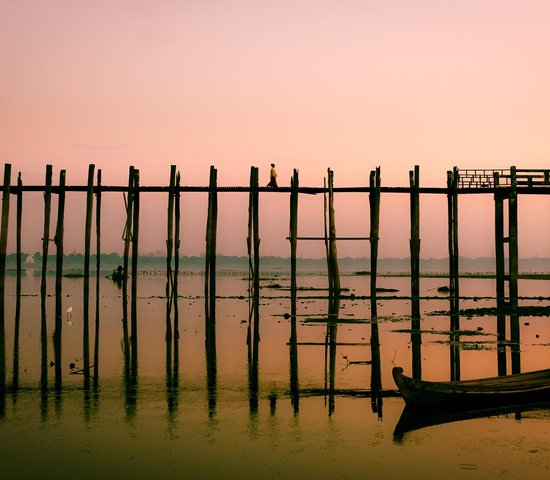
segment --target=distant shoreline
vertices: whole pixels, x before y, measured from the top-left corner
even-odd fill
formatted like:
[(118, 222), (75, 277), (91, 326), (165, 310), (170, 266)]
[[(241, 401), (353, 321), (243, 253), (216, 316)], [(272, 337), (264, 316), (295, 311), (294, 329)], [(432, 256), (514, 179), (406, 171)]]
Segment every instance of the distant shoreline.
[[(495, 278), (495, 259), (490, 257), (470, 258), (462, 256), (459, 260), (460, 276), (472, 278)], [(545, 279), (550, 276), (550, 258), (519, 258), (520, 279)], [(410, 276), (410, 258), (379, 258), (378, 263), (378, 276)], [(345, 257), (338, 260), (341, 275), (369, 275), (370, 259), (366, 257), (358, 258)], [(420, 261), (421, 277), (448, 277), (448, 258), (425, 258)], [(248, 256), (235, 256), (217, 255), (218, 272), (227, 271), (248, 272)], [(290, 257), (265, 256), (260, 258), (260, 268), (262, 272), (286, 272), (290, 270)], [(326, 258), (297, 258), (298, 274), (318, 273), (322, 274), (326, 273)], [(166, 266), (166, 257), (159, 255), (139, 255), (138, 266), (140, 271), (164, 270)], [(201, 256), (182, 256), (180, 260), (180, 271), (199, 272), (204, 269), (205, 259)], [(64, 256), (64, 272), (84, 270), (84, 254), (72, 253)], [(101, 270), (109, 271), (123, 263), (123, 257), (117, 253), (101, 254)], [(39, 253), (29, 254), (22, 254), (24, 261), (23, 268), (27, 270), (41, 270), (42, 258)], [(8, 273), (16, 268), (16, 254), (7, 254), (6, 263)], [(48, 255), (48, 271), (55, 267), (55, 255)], [(95, 270), (96, 255), (91, 255), (92, 270)]]

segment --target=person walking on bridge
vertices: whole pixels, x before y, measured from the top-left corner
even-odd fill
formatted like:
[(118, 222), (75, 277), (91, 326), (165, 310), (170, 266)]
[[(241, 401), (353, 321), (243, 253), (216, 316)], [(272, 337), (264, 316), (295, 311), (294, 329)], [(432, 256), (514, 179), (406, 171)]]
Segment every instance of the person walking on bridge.
[(275, 168), (275, 164), (272, 163), (271, 165), (270, 176), (270, 181), (267, 186), (269, 187), (276, 188), (278, 187), (276, 179), (277, 175)]

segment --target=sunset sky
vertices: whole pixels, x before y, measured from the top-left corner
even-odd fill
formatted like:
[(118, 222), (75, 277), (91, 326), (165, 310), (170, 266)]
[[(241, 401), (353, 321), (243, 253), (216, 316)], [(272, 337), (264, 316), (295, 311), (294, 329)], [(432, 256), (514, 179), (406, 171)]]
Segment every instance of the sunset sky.
[[(262, 183), (269, 181), (269, 163), (276, 162), (280, 184), (287, 186), (294, 167), (299, 169), (302, 186), (321, 186), (328, 166), (334, 169), (336, 186), (366, 186), (370, 170), (381, 165), (383, 186), (407, 186), (409, 170), (420, 164), (422, 186), (445, 186), (446, 171), (456, 165), (462, 168), (550, 168), (550, 2), (529, 0), (302, 1), (0, 0), (0, 155), (27, 184), (43, 184), (46, 163), (53, 164), (56, 178), (60, 169), (67, 169), (67, 184), (84, 184), (89, 162), (102, 169), (104, 184), (125, 184), (129, 164), (139, 168), (143, 185), (167, 184), (170, 164), (178, 164), (185, 185), (207, 185), (209, 165), (217, 166), (220, 185), (247, 185), (251, 165), (259, 166)], [(493, 254), (492, 199), (486, 196), (460, 199), (461, 253), (470, 257)], [(550, 199), (520, 198), (520, 255), (525, 256), (550, 256)], [(288, 256), (288, 195), (271, 193), (261, 196), (262, 254)], [(408, 198), (404, 196), (382, 197), (381, 255), (402, 257), (408, 254)], [(246, 247), (246, 195), (226, 194), (221, 197), (219, 253), (243, 254)], [(422, 254), (425, 258), (446, 256), (446, 198), (422, 199)], [(196, 255), (204, 251), (205, 195), (190, 194), (183, 197), (183, 254)], [(368, 228), (368, 201), (365, 195), (346, 195), (336, 201), (337, 229), (341, 235), (364, 235)], [(164, 249), (165, 197), (153, 197), (143, 201), (142, 252)], [(104, 250), (121, 251), (122, 196), (106, 198)], [(42, 218), (40, 194), (25, 197), (25, 249), (39, 250)], [(75, 194), (68, 204), (67, 251), (82, 251), (84, 198)], [(303, 235), (322, 232), (322, 198), (303, 198), (300, 225)], [(340, 255), (366, 256), (367, 244), (340, 245)], [(303, 256), (323, 256), (322, 248), (307, 246), (298, 253)]]

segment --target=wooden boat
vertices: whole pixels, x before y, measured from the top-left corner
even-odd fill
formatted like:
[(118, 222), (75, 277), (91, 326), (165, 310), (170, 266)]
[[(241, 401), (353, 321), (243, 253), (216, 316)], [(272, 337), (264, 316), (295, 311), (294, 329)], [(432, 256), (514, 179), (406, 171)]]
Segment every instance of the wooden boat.
[(450, 404), (465, 406), (466, 405), (501, 405), (506, 404), (550, 400), (550, 369), (541, 370), (532, 372), (505, 376), (462, 381), (434, 382), (418, 380), (405, 376), (401, 367), (395, 367), (392, 372), (394, 380), (407, 405), (427, 405)]

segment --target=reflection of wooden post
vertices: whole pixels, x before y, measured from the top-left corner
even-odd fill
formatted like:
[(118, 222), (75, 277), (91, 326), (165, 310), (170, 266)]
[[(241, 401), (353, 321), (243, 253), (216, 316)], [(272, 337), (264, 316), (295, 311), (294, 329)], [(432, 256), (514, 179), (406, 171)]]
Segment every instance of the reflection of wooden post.
[(89, 165), (88, 176), (85, 227), (84, 265), (83, 308), (83, 347), (84, 377), (85, 385), (89, 381), (90, 371), (89, 340), (89, 290), (90, 262), (91, 238), (91, 233), (93, 206), (93, 191), (94, 175), (95, 165)]
[(5, 378), (6, 372), (5, 363), (6, 359), (5, 342), (5, 282), (6, 260), (7, 241), (9, 221), (10, 191), (11, 177), (11, 164), (5, 164), (4, 171), (3, 191), (2, 200), (2, 212), (0, 238), (0, 394), (3, 394), (5, 387)]
[(101, 257), (101, 169), (98, 169), (97, 176), (96, 203), (96, 287), (95, 310), (95, 329), (94, 352), (94, 381), (96, 387), (98, 385), (99, 377), (99, 343), (100, 321), (100, 279)]
[(56, 271), (55, 294), (55, 319), (54, 342), (55, 374), (55, 386), (57, 390), (61, 390), (62, 380), (62, 353), (61, 349), (62, 333), (62, 318), (63, 314), (62, 307), (62, 286), (63, 264), (64, 249), (63, 245), (64, 231), (65, 190), (65, 180), (66, 174), (65, 170), (61, 170), (58, 191), (58, 203), (57, 224), (55, 236), (56, 254)]
[[(328, 373), (329, 381), (328, 388), (329, 402), (328, 400), (329, 412), (329, 416), (333, 415), (335, 408), (335, 382), (336, 366), (337, 344), (337, 332), (340, 301), (339, 290), (335, 290), (334, 295), (331, 293), (329, 296), (329, 307), (327, 325), (327, 332), (326, 341), (329, 345), (325, 344), (325, 369), (327, 360), (326, 356), (328, 353), (328, 365), (329, 369)], [(325, 373), (325, 383), (326, 381), (326, 371)]]
[(339, 294), (341, 286), (340, 282), (338, 262), (337, 251), (335, 217), (333, 183), (333, 171), (329, 168), (327, 173), (328, 183), (328, 206), (329, 228), (329, 277), (332, 281), (329, 280), (329, 285), (332, 284), (333, 292), (330, 294)]
[(411, 338), (413, 346), (412, 353), (413, 378), (421, 379), (421, 337), (419, 332), (420, 328), (420, 290), (419, 286), (420, 270), (420, 244), (419, 221), (420, 212), (419, 203), (419, 166), (415, 166), (415, 170), (409, 172), (410, 182), (410, 225), (411, 229), (410, 236), (411, 283), (411, 303), (412, 333)]
[(13, 358), (13, 382), (12, 382), (14, 390), (18, 390), (19, 378), (19, 347), (20, 325), (21, 301), (21, 286), (22, 264), (21, 232), (22, 228), (22, 202), (23, 198), (22, 191), (22, 185), (21, 172), (18, 173), (17, 185), (16, 224), (16, 297), (15, 316), (14, 335)]
[(131, 366), (133, 376), (137, 376), (138, 362), (138, 342), (137, 319), (137, 282), (138, 260), (139, 221), (140, 198), (139, 185), (139, 170), (134, 169), (133, 194), (134, 198), (133, 207), (132, 249), (132, 266), (131, 299), (131, 349), (132, 353)]
[(380, 197), (380, 167), (377, 167), (375, 171), (371, 171), (369, 184), (370, 186), (369, 200), (370, 208), (370, 266), (370, 284), (371, 306), (371, 315), (374, 319), (377, 315), (377, 296), (376, 292), (377, 284), (377, 261), (378, 253), (379, 231)]
[(41, 346), (41, 389), (46, 391), (48, 379), (48, 369), (47, 360), (48, 356), (47, 339), (46, 299), (47, 291), (46, 277), (49, 248), (51, 205), (52, 171), (52, 166), (47, 164), (46, 169), (44, 200), (44, 223), (42, 243), (41, 290)]

